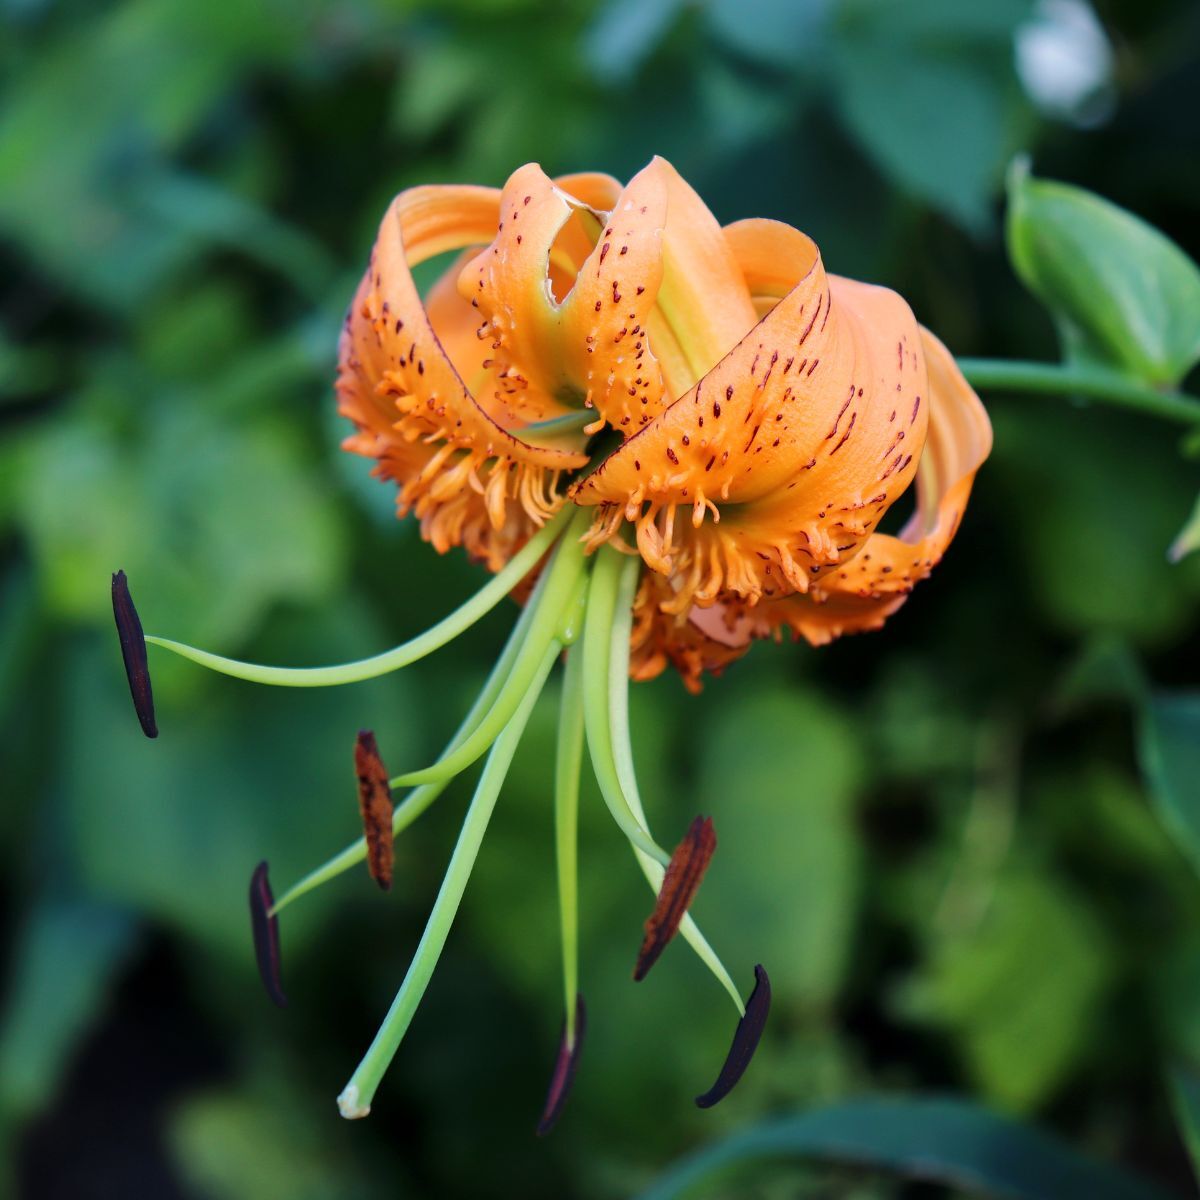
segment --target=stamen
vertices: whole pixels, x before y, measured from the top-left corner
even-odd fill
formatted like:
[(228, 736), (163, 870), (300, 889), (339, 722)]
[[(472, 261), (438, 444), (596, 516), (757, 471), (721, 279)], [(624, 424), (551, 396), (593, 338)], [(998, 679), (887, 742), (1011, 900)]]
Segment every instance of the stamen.
[(663, 878), (654, 910), (645, 923), (645, 933), (633, 975), (634, 981), (642, 981), (675, 934), (697, 891), (716, 847), (716, 839), (711, 818), (697, 817), (693, 820), (686, 835), (673, 852)]
[[(632, 604), (638, 588), (639, 566), (637, 559), (630, 558), (623, 561), (615, 608), (611, 618), (611, 634), (607, 677), (604, 681), (608, 693), (605, 716), (609, 750), (617, 783), (635, 819), (648, 831), (648, 824), (637, 785), (629, 729), (628, 706), (630, 648), (633, 618)], [(745, 1012), (740, 994), (728, 971), (690, 915), (685, 915), (680, 924), (680, 932), (699, 958), (725, 990), (741, 1017)], [(634, 855), (651, 889), (657, 894), (664, 878), (664, 868), (659, 862), (634, 846)]]
[[(452, 752), (470, 736), (493, 705), (509, 676), (537, 610), (537, 600), (544, 587), (544, 572), (512, 631), (483, 688), (457, 731), (446, 747), (443, 756)], [(366, 838), (360, 838), (305, 876), (286, 891), (271, 910), (276, 914), (299, 898), (355, 866), (366, 858), (368, 850)], [(392, 822), (393, 839), (425, 812), (448, 786), (450, 780), (446, 779), (416, 788), (396, 807)]]
[(394, 856), (393, 833), (393, 803), (386, 770), (378, 750), (374, 733), (368, 730), (360, 730), (355, 747), (355, 767), (358, 784), (359, 805), (364, 828), (369, 873), (382, 890), (391, 890)]
[(588, 592), (587, 611), (581, 646), (583, 656), (584, 708), (588, 745), (594, 772), (604, 800), (614, 820), (635, 849), (665, 869), (670, 857), (647, 833), (644, 823), (634, 815), (615, 768), (609, 698), (609, 682), (614, 640), (613, 626), (618, 617), (618, 589), (624, 562), (629, 561), (636, 569), (636, 560), (627, 560), (606, 546), (597, 552)]
[(390, 782), (392, 787), (412, 786), (449, 778), (464, 770), (484, 754), (511, 719), (538, 670), (541, 658), (550, 644), (558, 644), (558, 634), (569, 614), (575, 610), (580, 590), (584, 585), (584, 555), (582, 547), (576, 538), (567, 535), (559, 542), (547, 571), (546, 585), (524, 645), (520, 649), (511, 674), (492, 707), (476, 729), (457, 747), (430, 766), (394, 777)]
[(559, 653), (557, 643), (546, 653), (537, 676), (513, 717), (491, 749), (420, 942), (398, 992), (375, 1037), (338, 1100), (341, 1116), (351, 1119), (367, 1115), (376, 1090), (403, 1037), (424, 994), (443, 949), (508, 770), (535, 703)]
[(585, 737), (582, 691), (582, 655), (577, 651), (567, 651), (563, 677), (557, 738), (554, 786), (555, 844), (563, 966), (564, 1004), (568, 1041), (574, 1038), (573, 1018), (578, 987), (578, 817), (580, 783)]
[(268, 877), (268, 864), (263, 860), (254, 870), (250, 884), (249, 899), (254, 946), (259, 972), (270, 999), (279, 1007), (286, 1007), (288, 1002), (282, 988), (278, 920), (272, 911), (273, 899)]
[(586, 1030), (586, 1011), (582, 995), (576, 995), (574, 1010), (574, 1040), (565, 1021), (558, 1053), (542, 1114), (536, 1129), (537, 1137), (546, 1136), (555, 1125), (569, 1096), (574, 1080)]
[[(531, 572), (562, 532), (569, 519), (572, 506), (567, 505), (528, 541), (496, 575), (457, 610), (420, 635), (392, 649), (365, 659), (333, 666), (310, 668), (275, 667), (226, 658), (177, 641), (149, 635), (145, 640), (217, 672), (249, 681), (278, 686), (305, 687), (335, 686), (374, 678), (400, 669), (432, 653), (472, 626), (490, 611)], [(114, 575), (114, 604), (117, 579)]]
[(745, 1014), (739, 1022), (727, 1057), (713, 1086), (706, 1092), (696, 1098), (695, 1102), (699, 1108), (710, 1108), (724, 1098), (736, 1085), (749, 1065), (761, 1038), (769, 1012), (771, 997), (770, 981), (765, 970), (761, 964), (755, 966), (756, 983), (746, 1007)]
[(138, 615), (130, 594), (125, 572), (119, 569), (112, 577), (112, 603), (125, 668), (132, 698), (142, 730), (148, 738), (156, 738), (158, 734), (155, 717), (151, 682), (148, 668), (146, 642)]

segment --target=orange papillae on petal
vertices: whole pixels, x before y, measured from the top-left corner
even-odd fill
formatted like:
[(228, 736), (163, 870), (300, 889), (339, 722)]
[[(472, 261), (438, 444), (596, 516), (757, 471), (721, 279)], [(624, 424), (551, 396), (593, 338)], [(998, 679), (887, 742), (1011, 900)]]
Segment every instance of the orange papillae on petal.
[(825, 275), (816, 246), (798, 230), (764, 221), (759, 240), (771, 247), (793, 286), (764, 318), (688, 392), (573, 489), (575, 502), (599, 506), (592, 544), (619, 534), (624, 521), (634, 524), (637, 547), (650, 568), (668, 577), (674, 594), (669, 607), (680, 614), (726, 597), (745, 604), (808, 590), (821, 573), (853, 557), (891, 503), (911, 481), (925, 437), (928, 414), (926, 373), (917, 324), (904, 300), (884, 289)]
[[(928, 375), (929, 415), (928, 435), (917, 472), (917, 510), (898, 537), (874, 532), (853, 560), (840, 569), (824, 574), (808, 592), (763, 602), (754, 607), (737, 603), (692, 609), (680, 641), (686, 648), (695, 645), (700, 637), (726, 644), (731, 655), (755, 638), (778, 636), (784, 629), (814, 645), (823, 645), (842, 635), (878, 629), (903, 604), (915, 584), (930, 575), (956, 533), (977, 471), (991, 450), (992, 432), (986, 412), (943, 344), (923, 327), (920, 332)], [(659, 646), (664, 657), (671, 654), (670, 640)], [(675, 630), (667, 624), (661, 628), (668, 638)]]
[(667, 580), (654, 572), (644, 572), (635, 598), (631, 639), (630, 677), (638, 682), (658, 677), (668, 666), (673, 666), (690, 692), (699, 693), (704, 674), (719, 675), (725, 667), (743, 655), (748, 647), (752, 636), (749, 628), (731, 635), (720, 622), (709, 625), (698, 619), (719, 610), (692, 608), (690, 615), (664, 611), (675, 597)]
[[(338, 389), (342, 410), (358, 427), (346, 447), (380, 459), (379, 472), (400, 483), (399, 511), (416, 511), (424, 536), (440, 550), (461, 544), (495, 570), (566, 500), (594, 510), (589, 550), (607, 542), (640, 555), (647, 567), (635, 598), (630, 673), (639, 680), (674, 665), (690, 689), (740, 656), (752, 640), (791, 633), (814, 644), (882, 625), (938, 561), (956, 531), (976, 471), (991, 448), (987, 415), (947, 352), (894, 292), (826, 274), (818, 249), (805, 234), (773, 220), (745, 220), (723, 227), (669, 163), (656, 158), (624, 187), (606, 174), (579, 174), (551, 180), (535, 163), (518, 169), (503, 188), (417, 187), (395, 198), (343, 333)], [(409, 270), (416, 262), (450, 250), (462, 251), (421, 304)], [(918, 511), (898, 537), (876, 533), (878, 522), (915, 479)], [(588, 437), (609, 427), (626, 440), (588, 475)]]
[[(651, 419), (665, 406), (663, 379), (645, 329), (656, 302), (662, 271), (662, 232), (666, 217), (666, 186), (653, 163), (615, 197), (610, 214), (591, 210), (565, 187), (602, 198), (604, 177), (573, 177), (556, 186), (535, 164), (520, 168), (505, 185), (496, 239), (461, 272), (458, 288), (482, 314), (479, 335), (490, 347), (497, 394), (507, 397), (513, 416), (539, 422), (583, 408), (594, 408), (598, 415), (589, 433), (608, 423), (628, 434)], [(575, 273), (568, 290), (558, 299), (552, 269)], [(590, 225), (593, 235), (584, 243), (579, 235)]]
[(991, 450), (992, 430), (985, 410), (944, 345), (924, 327), (920, 330), (929, 379), (929, 431), (917, 471), (917, 510), (898, 536), (873, 533), (855, 559), (843, 568), (825, 575), (811, 593), (766, 606), (753, 617), (790, 629), (816, 646), (843, 634), (877, 629), (900, 606), (916, 583), (927, 577), (939, 562), (958, 529), (977, 471)]
[(486, 242), (495, 234), (500, 195), (491, 189), (468, 187), (421, 187), (399, 194), (385, 215), (368, 269), (348, 314), (339, 349), (339, 411), (354, 421), (358, 432), (345, 443), (347, 449), (378, 459), (380, 472), (400, 484), (398, 505), (402, 515), (413, 510), (421, 522), (423, 535), (441, 552), (459, 543), (496, 570), (535, 526), (545, 521), (561, 503), (560, 484), (564, 474), (586, 464), (586, 456), (574, 450), (535, 446), (521, 441), (477, 404), (438, 338), (418, 294), (409, 268), (436, 254)]

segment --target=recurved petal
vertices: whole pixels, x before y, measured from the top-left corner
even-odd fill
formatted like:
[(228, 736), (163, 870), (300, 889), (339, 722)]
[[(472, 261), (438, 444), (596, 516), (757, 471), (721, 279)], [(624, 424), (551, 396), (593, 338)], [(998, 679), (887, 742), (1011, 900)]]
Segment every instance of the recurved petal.
[(695, 191), (665, 159), (655, 158), (647, 170), (654, 170), (664, 183), (667, 195), (667, 222), (663, 237), (664, 272), (658, 300), (659, 307), (690, 368), (690, 375), (672, 395), (678, 396), (710, 370), (752, 329), (758, 318), (743, 273), (719, 223)]
[(463, 266), (475, 257), (476, 250), (465, 250), (439, 278), (426, 294), (424, 303), (431, 328), (465, 386), (493, 420), (503, 420), (503, 414), (489, 406), (488, 374), (486, 364), (490, 354), (487, 343), (476, 335), (481, 321), (478, 312), (458, 291), (457, 280)]
[(497, 390), (520, 418), (540, 422), (585, 407), (597, 410), (596, 429), (606, 422), (629, 433), (663, 408), (663, 381), (646, 332), (662, 273), (662, 231), (666, 216), (666, 189), (658, 167), (646, 168), (613, 200), (605, 177), (571, 177), (564, 184), (612, 207), (610, 213), (595, 212), (532, 164), (515, 171), (502, 193), (500, 228), (492, 244), (473, 259), (460, 276), (459, 290), (473, 301), (487, 324), (480, 332), (490, 346)]
[(622, 184), (609, 174), (598, 172), (582, 172), (556, 177), (555, 183), (562, 190), (575, 198), (596, 213), (610, 212), (622, 190)]
[(820, 590), (833, 598), (853, 597), (865, 601), (891, 601), (906, 594), (938, 564), (957, 531), (978, 470), (991, 451), (992, 432), (988, 414), (944, 345), (929, 331), (921, 327), (920, 335), (929, 376), (929, 432), (917, 470), (917, 508), (899, 537), (874, 533), (854, 561), (822, 578)]
[(585, 404), (596, 409), (605, 422), (629, 436), (665, 408), (664, 380), (647, 330), (658, 296), (663, 274), (663, 232), (667, 217), (667, 192), (661, 168), (655, 162), (634, 177), (615, 202), (593, 250), (579, 270), (572, 292), (563, 303), (559, 314), (560, 358), (565, 382), (582, 390)]
[[(891, 291), (826, 275), (814, 243), (790, 227), (763, 222), (755, 232), (754, 257), (745, 273), (759, 289), (789, 290), (751, 332), (689, 392), (611, 456), (573, 494), (578, 503), (602, 506), (593, 532), (595, 542), (618, 533), (623, 519), (635, 523), (638, 548), (650, 567), (671, 577), (679, 613), (727, 594), (749, 602), (805, 591), (827, 570), (851, 558), (914, 475), (928, 420), (926, 371), (917, 324), (904, 300)], [(771, 255), (787, 267), (771, 267)]]
[[(440, 549), (462, 543), (494, 564), (507, 544), (547, 517), (558, 504), (557, 473), (584, 465), (583, 454), (522, 443), (475, 403), (436, 335), (412, 279), (410, 267), (434, 254), (486, 241), (495, 232), (500, 196), (492, 189), (465, 187), (412, 188), (396, 197), (384, 218), (368, 269), (347, 319), (340, 347), (338, 389), (340, 411), (358, 425), (358, 434), (347, 441), (347, 448), (379, 458), (383, 472), (401, 483), (400, 511), (416, 510), (426, 536)], [(512, 500), (521, 515), (513, 521)]]

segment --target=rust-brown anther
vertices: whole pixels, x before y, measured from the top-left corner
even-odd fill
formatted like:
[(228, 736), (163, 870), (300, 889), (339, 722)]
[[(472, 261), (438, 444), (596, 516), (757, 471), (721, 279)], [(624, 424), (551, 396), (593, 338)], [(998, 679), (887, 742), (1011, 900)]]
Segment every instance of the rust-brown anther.
[(367, 847), (367, 862), (370, 875), (382, 890), (389, 890), (392, 882), (394, 857), (393, 830), (393, 804), (386, 769), (379, 753), (373, 731), (361, 730), (358, 735), (355, 748), (355, 769), (357, 778), (359, 804)]
[(654, 910), (645, 923), (645, 933), (633, 974), (634, 981), (641, 981), (660, 956), (677, 931), (694, 897), (716, 848), (716, 836), (711, 818), (695, 817), (684, 838), (674, 850), (663, 878)]

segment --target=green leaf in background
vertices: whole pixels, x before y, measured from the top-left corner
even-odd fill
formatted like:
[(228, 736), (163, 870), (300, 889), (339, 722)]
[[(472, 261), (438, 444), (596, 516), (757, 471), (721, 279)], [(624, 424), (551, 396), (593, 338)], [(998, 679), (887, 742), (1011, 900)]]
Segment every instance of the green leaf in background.
[(853, 800), (863, 778), (859, 740), (849, 720), (834, 703), (793, 686), (757, 688), (733, 708), (719, 707), (719, 716), (695, 746), (699, 756), (697, 810), (713, 816), (720, 846), (695, 905), (696, 916), (717, 946), (738, 946), (767, 965), (778, 994), (819, 1009), (835, 999), (853, 950), (853, 933), (862, 884), (862, 848)]
[[(171, 1116), (170, 1139), (176, 1160), (199, 1195), (216, 1200), (365, 1200), (379, 1194), (371, 1184), (367, 1160), (356, 1146), (350, 1127), (334, 1128), (331, 1135), (319, 1097), (293, 1084), (286, 1086), (276, 1077), (259, 1081), (255, 1088), (194, 1093)], [(411, 1194), (406, 1187), (401, 1191), (392, 1179), (393, 1195)]]
[(1200, 269), (1178, 246), (1141, 219), (1084, 189), (1031, 176), (1026, 162), (1018, 161), (1010, 172), (1007, 235), (1010, 259), (1023, 282), (1050, 310), (1058, 325), (1068, 358), (1112, 366), (1154, 385), (1177, 385), (1200, 357)]
[(1102, 931), (1081, 900), (1063, 881), (1026, 869), (1000, 876), (983, 917), (973, 927), (935, 938), (927, 971), (914, 993), (920, 1006), (960, 1042), (968, 1069), (986, 1095), (1008, 1110), (1029, 1111), (1051, 1095), (1089, 1049), (1095, 1011), (1105, 984), (1109, 963)]
[(93, 901), (47, 898), (35, 903), (21, 928), (6, 986), (8, 995), (0, 1025), (0, 1122), (19, 1122), (36, 1114), (51, 1099), (77, 1041), (101, 1013), (107, 990), (135, 944), (136, 923), (129, 915)]
[(1093, 1200), (1162, 1200), (1162, 1193), (1144, 1182), (1082, 1156), (1051, 1136), (968, 1103), (946, 1099), (865, 1099), (753, 1126), (680, 1161), (638, 1200), (659, 1200), (736, 1194), (713, 1191), (715, 1183), (737, 1179), (741, 1190), (750, 1171), (769, 1161), (832, 1162), (880, 1172), (904, 1179), (935, 1182), (977, 1195), (1008, 1200), (1067, 1200), (1073, 1196)]
[(1092, 420), (1080, 419), (1080, 413), (1061, 405), (1016, 411), (998, 406), (992, 412), (998, 447), (988, 465), (993, 483), (1005, 497), (1009, 515), (1004, 527), (1011, 578), (1052, 627), (1071, 636), (1101, 634), (1124, 636), (1140, 651), (1162, 646), (1194, 629), (1200, 598), (1200, 558), (1172, 566), (1163, 553), (1177, 529), (1181, 499), (1194, 484), (1194, 469), (1179, 461), (1163, 431), (1131, 416)]
[(988, 227), (988, 201), (1017, 139), (1025, 104), (1016, 85), (1012, 56), (1012, 33), (1030, 7), (1024, 0), (977, 0), (970, 4), (945, 2), (900, 5), (881, 0), (850, 0), (839, 5), (833, 29), (830, 86), (845, 125), (887, 178), (909, 193), (977, 232)]
[(1169, 1071), (1169, 1082), (1177, 1123), (1200, 1183), (1200, 1078), (1194, 1071), (1180, 1066)]
[(1140, 753), (1143, 771), (1149, 786), (1153, 802), (1161, 820), (1182, 852), (1200, 869), (1200, 692), (1160, 692), (1150, 696), (1142, 712), (1140, 726)]
[(179, 397), (176, 403), (152, 407), (141, 416), (142, 437), (122, 436), (105, 426), (95, 405), (81, 420), (45, 425), (28, 441), (16, 484), (17, 508), (28, 529), (48, 609), (74, 621), (107, 619), (103, 581), (118, 567), (128, 571), (148, 630), (177, 632), (203, 645), (229, 646), (248, 636), (274, 602), (304, 603), (329, 595), (342, 570), (341, 526), (298, 436), (283, 420), (260, 419), (239, 425), (222, 423), (199, 405)]

